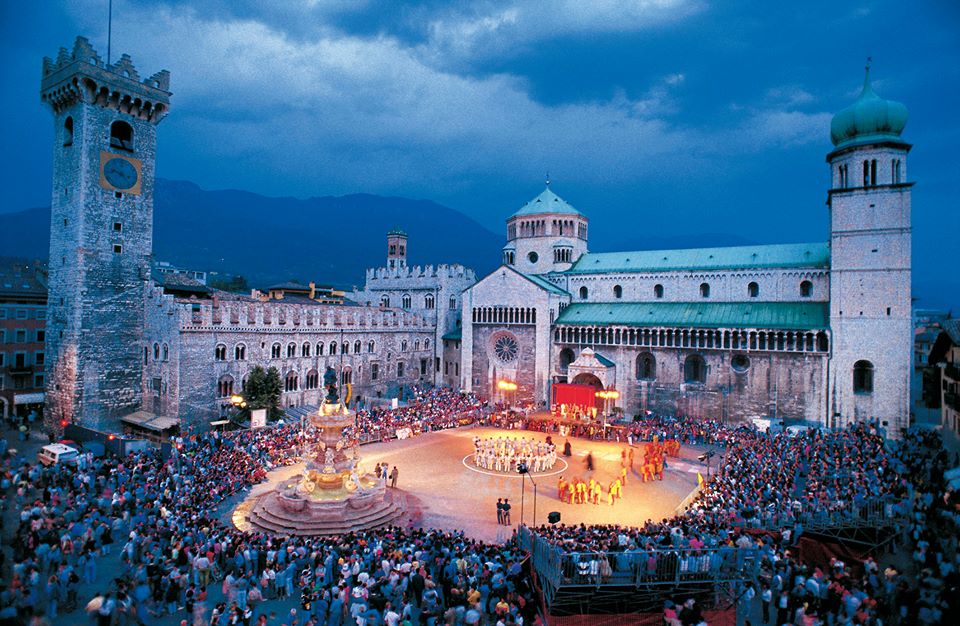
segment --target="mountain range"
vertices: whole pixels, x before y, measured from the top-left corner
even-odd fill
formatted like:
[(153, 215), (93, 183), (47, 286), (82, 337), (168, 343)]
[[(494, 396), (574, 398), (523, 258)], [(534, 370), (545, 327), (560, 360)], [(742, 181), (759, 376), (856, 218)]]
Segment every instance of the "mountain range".
[[(363, 285), (365, 268), (385, 265), (387, 231), (398, 227), (408, 233), (408, 265), (459, 263), (474, 269), (480, 277), (497, 267), (504, 238), (459, 211), (431, 201), (363, 194), (306, 198), (270, 197), (239, 190), (204, 190), (192, 182), (157, 179), (154, 195), (154, 258), (182, 268), (238, 274), (246, 277), (250, 286), (265, 287), (273, 283), (294, 280), (301, 282), (313, 281), (348, 288)], [(48, 257), (50, 221), (49, 206), (10, 213), (0, 213), (0, 255), (40, 259)], [(603, 248), (615, 250), (670, 248), (751, 243), (735, 235), (693, 235), (681, 237), (641, 236), (625, 233), (622, 238)]]

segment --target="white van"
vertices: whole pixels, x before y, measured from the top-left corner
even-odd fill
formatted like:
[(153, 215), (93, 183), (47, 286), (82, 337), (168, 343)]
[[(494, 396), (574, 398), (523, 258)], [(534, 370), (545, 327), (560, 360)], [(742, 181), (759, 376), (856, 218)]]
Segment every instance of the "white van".
[(79, 450), (61, 443), (45, 445), (38, 453), (38, 461), (43, 464), (48, 466), (60, 463), (65, 463), (76, 464), (79, 456)]

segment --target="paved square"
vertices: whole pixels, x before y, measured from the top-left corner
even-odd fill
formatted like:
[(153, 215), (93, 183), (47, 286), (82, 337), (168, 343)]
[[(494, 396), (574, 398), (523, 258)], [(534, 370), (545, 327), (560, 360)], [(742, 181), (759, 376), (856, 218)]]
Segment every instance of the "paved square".
[[(399, 470), (398, 487), (420, 506), (420, 516), (414, 521), (418, 526), (448, 529), (462, 529), (470, 536), (487, 541), (502, 541), (509, 538), (521, 518), (528, 524), (545, 523), (549, 511), (559, 511), (565, 524), (597, 524), (616, 523), (639, 526), (649, 519), (658, 520), (673, 515), (677, 506), (697, 486), (696, 470), (706, 473), (706, 468), (696, 461), (697, 450), (683, 448), (680, 459), (669, 459), (663, 481), (643, 483), (637, 472), (629, 475), (623, 498), (614, 505), (570, 504), (559, 502), (556, 483), (561, 475), (568, 480), (578, 477), (588, 481), (592, 476), (606, 486), (619, 475), (621, 451), (629, 448), (625, 443), (597, 442), (571, 438), (572, 457), (559, 456), (554, 469), (532, 478), (536, 483), (536, 499), (532, 479), (524, 481), (516, 472), (502, 474), (477, 468), (472, 463), (473, 437), (522, 437), (544, 441), (546, 434), (524, 431), (512, 431), (489, 428), (467, 428), (430, 433), (409, 439), (370, 445), (361, 448), (361, 468), (368, 469), (383, 461)], [(245, 502), (273, 488), (283, 478), (302, 472), (302, 464), (272, 471), (268, 483), (257, 485)], [(512, 505), (512, 528), (496, 524), (496, 500), (501, 497), (509, 498)], [(586, 471), (586, 454), (593, 452), (594, 472)], [(635, 448), (636, 466), (642, 461), (642, 443)], [(564, 438), (553, 434), (553, 442), (562, 450)], [(534, 516), (534, 498), (536, 502), (536, 520)]]

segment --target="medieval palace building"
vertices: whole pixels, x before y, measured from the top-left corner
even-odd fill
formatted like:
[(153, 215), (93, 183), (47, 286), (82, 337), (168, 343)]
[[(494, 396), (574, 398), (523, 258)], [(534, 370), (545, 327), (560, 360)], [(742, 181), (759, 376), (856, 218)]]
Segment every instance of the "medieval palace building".
[[(170, 110), (170, 76), (165, 70), (142, 80), (127, 55), (108, 66), (83, 37), (44, 63), (40, 97), (54, 113), (55, 129), (48, 309), (45, 418), (52, 427), (64, 421), (115, 431), (122, 419), (202, 428), (221, 415), (254, 366), (276, 367), (282, 376), (284, 407), (317, 405), (323, 371), (334, 366), (357, 400), (397, 397), (413, 384), (448, 384), (488, 398), (545, 407), (552, 401), (556, 384), (571, 383), (618, 391), (617, 406), (629, 415), (649, 411), (736, 420), (759, 416), (809, 419), (832, 426), (872, 417), (887, 421), (893, 432), (908, 421), (911, 335), (910, 188), (905, 168), (909, 145), (900, 138), (907, 117), (904, 105), (878, 98), (867, 79), (858, 101), (833, 117), (827, 242), (677, 250), (592, 253), (588, 250), (589, 219), (550, 187), (509, 217), (500, 268), (480, 279), (462, 265), (407, 266), (407, 236), (397, 229), (388, 233), (386, 266), (368, 270), (364, 286), (339, 305), (293, 285), (245, 295), (222, 292), (188, 280), (169, 280), (151, 273), (154, 181), (157, 126)], [(507, 398), (500, 389), (504, 380), (517, 385)]]

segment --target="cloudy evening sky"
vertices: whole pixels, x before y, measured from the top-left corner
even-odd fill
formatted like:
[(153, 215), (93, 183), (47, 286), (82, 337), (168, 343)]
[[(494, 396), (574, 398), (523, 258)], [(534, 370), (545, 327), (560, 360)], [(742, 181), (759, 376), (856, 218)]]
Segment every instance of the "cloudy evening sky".
[[(873, 56), (874, 86), (881, 96), (906, 103), (911, 115), (903, 137), (915, 145), (909, 160), (909, 179), (918, 181), (913, 194), (915, 283), (921, 306), (960, 304), (954, 248), (960, 228), (957, 110), (960, 106), (960, 4), (954, 2), (737, 2), (730, 0), (505, 0), (501, 2), (254, 0), (114, 0), (113, 57), (129, 52), (143, 77), (163, 68), (172, 71), (172, 112), (160, 127), (158, 176), (190, 180), (207, 189), (239, 188), (269, 195), (314, 196), (363, 192), (431, 199), (463, 211), (498, 233), (506, 216), (540, 191), (548, 171), (556, 192), (590, 216), (592, 250), (625, 249), (634, 236), (676, 238), (714, 234), (760, 243), (825, 240), (828, 226), (826, 199), (830, 118), (859, 93), (866, 56)], [(105, 57), (107, 0), (20, 2), (0, 0), (0, 48), (4, 61), (0, 127), (5, 147), (0, 175), (0, 212), (49, 204), (53, 123), (38, 99), (41, 60), (83, 33)]]

